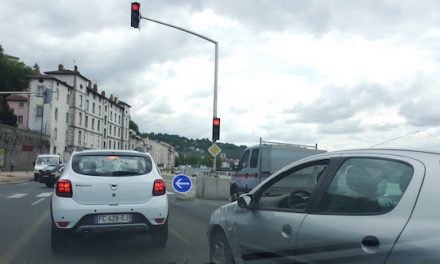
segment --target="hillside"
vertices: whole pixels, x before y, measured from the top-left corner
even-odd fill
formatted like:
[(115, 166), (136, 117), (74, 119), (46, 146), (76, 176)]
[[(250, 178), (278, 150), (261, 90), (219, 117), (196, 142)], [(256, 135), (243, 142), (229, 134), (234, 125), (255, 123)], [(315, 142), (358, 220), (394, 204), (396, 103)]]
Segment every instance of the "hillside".
[[(208, 139), (190, 139), (177, 135), (173, 135), (158, 133), (141, 133), (141, 137), (147, 137), (154, 140), (158, 141), (162, 141), (174, 146), (175, 150), (178, 152), (180, 157), (184, 156), (187, 157), (193, 156), (193, 158), (198, 160), (202, 164), (206, 162), (201, 162), (202, 158), (203, 160), (210, 157), (208, 149), (213, 143)], [(226, 154), (227, 158), (239, 159), (246, 146), (238, 146), (233, 144), (227, 143), (216, 143), (222, 149), (222, 153)]]

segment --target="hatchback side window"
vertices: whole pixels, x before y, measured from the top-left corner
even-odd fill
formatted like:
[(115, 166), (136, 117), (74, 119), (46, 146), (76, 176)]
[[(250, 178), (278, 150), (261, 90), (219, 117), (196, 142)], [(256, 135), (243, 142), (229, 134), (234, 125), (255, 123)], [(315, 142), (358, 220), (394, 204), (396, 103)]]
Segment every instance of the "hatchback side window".
[(329, 162), (327, 159), (318, 163), (309, 164), (298, 168), (294, 168), (279, 175), (277, 180), (268, 184), (268, 185), (261, 190), (259, 200), (257, 197), (257, 208), (262, 209), (276, 210), (282, 208), (297, 211), (304, 211), (311, 196), (315, 189), (320, 177), (326, 169)]
[(406, 189), (413, 175), (413, 168), (408, 164), (394, 160), (366, 158), (353, 158), (345, 161), (336, 173), (321, 201), (318, 210), (320, 213), (339, 214), (382, 214), (390, 211), (397, 205)]

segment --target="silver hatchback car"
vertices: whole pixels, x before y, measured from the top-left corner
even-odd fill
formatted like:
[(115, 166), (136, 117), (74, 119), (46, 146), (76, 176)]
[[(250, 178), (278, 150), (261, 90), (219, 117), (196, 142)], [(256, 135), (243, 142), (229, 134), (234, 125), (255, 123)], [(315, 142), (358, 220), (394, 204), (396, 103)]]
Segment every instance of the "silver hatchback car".
[(366, 149), (325, 153), (303, 159), (284, 168), (273, 175), (260, 184), (249, 193), (241, 196), (238, 201), (224, 206), (213, 212), (208, 231), (211, 261), (215, 263), (401, 263), (440, 263), (440, 204), (438, 200), (440, 196), (440, 153), (406, 150), (384, 149)]

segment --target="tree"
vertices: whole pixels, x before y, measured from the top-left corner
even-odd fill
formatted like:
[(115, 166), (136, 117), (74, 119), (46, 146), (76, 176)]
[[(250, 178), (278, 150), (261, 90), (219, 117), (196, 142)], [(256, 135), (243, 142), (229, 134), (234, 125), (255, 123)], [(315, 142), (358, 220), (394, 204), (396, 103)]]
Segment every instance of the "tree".
[(131, 129), (136, 132), (137, 135), (139, 135), (139, 133), (140, 135), (138, 126), (133, 120), (129, 120), (129, 129)]
[[(26, 76), (32, 74), (32, 68), (28, 66), (21, 62), (10, 61), (4, 54), (2, 46), (0, 44), (0, 91), (24, 91), (27, 87), (27, 81)], [(17, 118), (14, 114), (12, 108), (11, 110), (6, 100), (8, 94), (0, 95), (0, 123), (12, 126), (17, 126)]]

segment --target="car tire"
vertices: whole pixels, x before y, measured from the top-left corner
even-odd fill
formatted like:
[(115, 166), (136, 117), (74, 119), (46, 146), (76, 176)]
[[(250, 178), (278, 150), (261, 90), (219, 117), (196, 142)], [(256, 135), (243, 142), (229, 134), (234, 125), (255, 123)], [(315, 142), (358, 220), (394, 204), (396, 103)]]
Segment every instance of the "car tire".
[(161, 225), (153, 226), (150, 234), (151, 238), (151, 243), (153, 247), (163, 247), (166, 245), (168, 237), (168, 218), (165, 223)]
[(227, 238), (226, 237), (223, 232), (216, 232), (212, 237), (210, 241), (210, 263), (221, 264), (232, 264), (234, 263), (232, 251), (229, 243)]
[(68, 238), (69, 238), (68, 234), (66, 230), (62, 230), (57, 227), (53, 221), (52, 220), (51, 235), (51, 248), (54, 253), (58, 253), (62, 252), (67, 248)]

